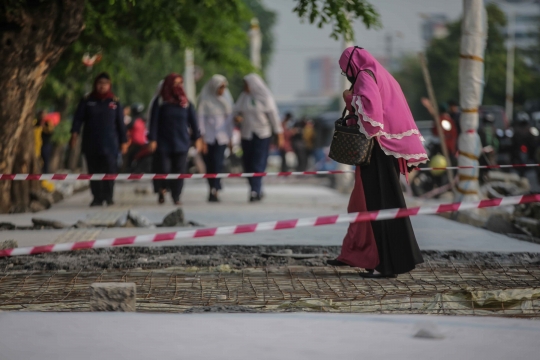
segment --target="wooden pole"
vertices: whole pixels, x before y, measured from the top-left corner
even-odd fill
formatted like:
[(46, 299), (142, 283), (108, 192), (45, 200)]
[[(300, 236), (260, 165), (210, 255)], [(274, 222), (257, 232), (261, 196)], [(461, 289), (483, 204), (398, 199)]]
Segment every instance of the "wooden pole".
[[(419, 53), (419, 57), (423, 73), (424, 78), (428, 92), (428, 96), (432, 106), (434, 119), (437, 129), (441, 145), (442, 152), (445, 157), (447, 161), (448, 166), (451, 166), (451, 162), (445, 140), (444, 132), (441, 124), (439, 111), (438, 106), (432, 84), (425, 56), (423, 53)], [(447, 169), (447, 174), (449, 182), (453, 191), (455, 187), (452, 170)]]

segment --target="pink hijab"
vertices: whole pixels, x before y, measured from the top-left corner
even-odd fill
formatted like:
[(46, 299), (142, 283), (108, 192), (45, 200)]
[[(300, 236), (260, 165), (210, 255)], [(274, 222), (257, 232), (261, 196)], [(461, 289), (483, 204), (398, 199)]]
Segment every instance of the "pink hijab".
[[(339, 61), (339, 65), (344, 72), (348, 71), (347, 77), (357, 78), (353, 86), (352, 106), (359, 118), (360, 131), (369, 138), (375, 137), (385, 154), (394, 156), (400, 160), (401, 173), (405, 170), (405, 163), (411, 167), (428, 161), (428, 157), (422, 143), (423, 139), (416, 125), (404, 95), (398, 83), (386, 69), (365, 49), (350, 47), (343, 52)], [(370, 70), (373, 74), (375, 79), (367, 72), (361, 70)]]

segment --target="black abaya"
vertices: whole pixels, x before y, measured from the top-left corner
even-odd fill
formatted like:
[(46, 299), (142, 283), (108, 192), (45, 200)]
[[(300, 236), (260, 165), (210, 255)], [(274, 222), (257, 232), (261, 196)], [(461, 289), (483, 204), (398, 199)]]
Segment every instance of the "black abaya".
[[(416, 264), (422, 263), (423, 259), (413, 231), (410, 218), (404, 218), (371, 222), (380, 260), (376, 270), (383, 274), (399, 274), (408, 272), (414, 269)], [(392, 156), (387, 156), (376, 141), (373, 150), (370, 165), (361, 167), (361, 174), (366, 202), (367, 210), (370, 211), (386, 209), (405, 208), (406, 205), (399, 179), (399, 167), (398, 160)]]

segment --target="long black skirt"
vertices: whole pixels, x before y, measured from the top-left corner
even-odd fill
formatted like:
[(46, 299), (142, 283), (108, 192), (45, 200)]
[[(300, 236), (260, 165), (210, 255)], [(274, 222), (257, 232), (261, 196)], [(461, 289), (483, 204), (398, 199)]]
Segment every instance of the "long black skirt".
[[(416, 264), (422, 263), (423, 259), (413, 231), (410, 218), (404, 218), (371, 222), (380, 261), (376, 270), (383, 274), (399, 274), (408, 272), (414, 269)], [(361, 175), (363, 183), (367, 209), (369, 211), (398, 208), (405, 208), (406, 205), (399, 179), (399, 164), (397, 159), (392, 156), (387, 156), (380, 147), (376, 140), (373, 150), (370, 165), (361, 167)]]

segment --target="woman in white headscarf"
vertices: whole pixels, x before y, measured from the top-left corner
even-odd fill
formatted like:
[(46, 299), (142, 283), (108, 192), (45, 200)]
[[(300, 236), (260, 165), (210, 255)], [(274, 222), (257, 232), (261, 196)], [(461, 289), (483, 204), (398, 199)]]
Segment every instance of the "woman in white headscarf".
[[(234, 101), (228, 89), (228, 84), (227, 80), (224, 76), (216, 74), (205, 84), (199, 96), (198, 107), (198, 113), (199, 129), (206, 145), (204, 150), (203, 150), (207, 173), (221, 173), (223, 165), (225, 149), (231, 141), (234, 127), (233, 116), (232, 114)], [(218, 192), (221, 190), (221, 183), (219, 178), (208, 178), (210, 190), (208, 202), (219, 202)]]
[[(240, 123), (242, 142), (244, 171), (248, 173), (260, 173), (266, 170), (268, 156), (271, 139), (273, 133), (277, 134), (278, 140), (278, 145), (281, 149), (284, 143), (283, 136), (283, 130), (278, 111), (273, 95), (263, 80), (259, 75), (253, 73), (244, 77), (244, 89), (236, 102), (235, 109), (236, 120)], [(249, 201), (253, 202), (262, 200), (262, 177), (248, 177), (251, 190)]]

